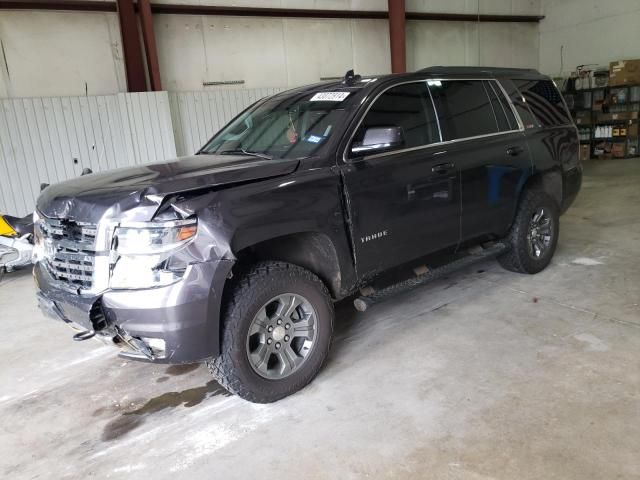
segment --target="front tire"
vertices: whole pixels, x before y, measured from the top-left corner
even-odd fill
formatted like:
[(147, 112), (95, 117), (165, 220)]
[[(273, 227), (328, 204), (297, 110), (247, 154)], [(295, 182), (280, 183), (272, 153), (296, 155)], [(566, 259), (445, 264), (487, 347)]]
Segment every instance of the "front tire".
[(218, 357), (207, 362), (208, 368), (214, 377), (224, 388), (246, 400), (256, 403), (271, 403), (294, 393), (306, 386), (318, 373), (327, 357), (333, 333), (333, 305), (327, 288), (316, 275), (298, 266), (282, 262), (262, 262), (252, 267), (232, 285), (223, 309), (223, 325), (221, 353)]
[(519, 273), (536, 274), (548, 266), (555, 252), (559, 234), (559, 211), (555, 201), (546, 193), (540, 190), (529, 189), (524, 192), (511, 230), (506, 240), (509, 250), (497, 259), (505, 269)]

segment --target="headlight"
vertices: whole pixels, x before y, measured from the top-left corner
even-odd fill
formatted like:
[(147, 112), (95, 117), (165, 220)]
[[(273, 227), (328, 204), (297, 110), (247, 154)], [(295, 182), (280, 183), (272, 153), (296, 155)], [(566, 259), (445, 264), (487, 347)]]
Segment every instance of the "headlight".
[(39, 214), (35, 210), (33, 214), (34, 232), (34, 246), (32, 252), (32, 262), (36, 263), (44, 259), (45, 255), (45, 247), (44, 240), (41, 228), (42, 220)]
[(112, 289), (137, 289), (158, 287), (172, 284), (181, 279), (187, 266), (179, 264), (172, 258), (178, 251), (186, 246), (195, 236), (197, 232), (197, 221), (193, 219), (164, 222), (147, 222), (123, 225), (116, 228), (112, 245), (112, 270), (110, 284)]

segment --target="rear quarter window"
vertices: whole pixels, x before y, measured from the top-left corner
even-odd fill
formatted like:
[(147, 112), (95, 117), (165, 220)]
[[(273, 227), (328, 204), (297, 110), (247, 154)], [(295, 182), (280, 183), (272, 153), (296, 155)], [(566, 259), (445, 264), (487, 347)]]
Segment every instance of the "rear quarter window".
[(535, 80), (515, 79), (514, 83), (522, 95), (528, 107), (539, 123), (543, 127), (551, 127), (571, 124), (571, 119), (563, 101), (562, 96), (554, 83), (550, 80)]

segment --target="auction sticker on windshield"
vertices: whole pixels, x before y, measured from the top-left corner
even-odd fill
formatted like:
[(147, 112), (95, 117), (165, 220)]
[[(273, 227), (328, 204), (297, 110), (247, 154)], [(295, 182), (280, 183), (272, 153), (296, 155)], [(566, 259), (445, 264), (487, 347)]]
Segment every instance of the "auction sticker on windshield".
[(349, 96), (350, 92), (319, 92), (314, 95), (309, 101), (329, 101), (340, 102), (344, 100)]

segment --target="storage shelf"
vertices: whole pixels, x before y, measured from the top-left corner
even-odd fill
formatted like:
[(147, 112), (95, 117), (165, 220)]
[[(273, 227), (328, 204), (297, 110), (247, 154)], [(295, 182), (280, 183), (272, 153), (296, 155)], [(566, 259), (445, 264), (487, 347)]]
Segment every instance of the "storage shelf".
[[(640, 84), (631, 84), (615, 86), (595, 86), (585, 89), (577, 90), (571, 94), (575, 100), (574, 107), (571, 112), (575, 124), (581, 135), (589, 135), (590, 139), (579, 140), (581, 158), (602, 159), (600, 160), (632, 158), (639, 154), (629, 155), (628, 150), (636, 150), (638, 146), (638, 135), (635, 131), (639, 122), (639, 118), (628, 118), (632, 116), (640, 116), (640, 101), (635, 98), (637, 94), (636, 90)], [(595, 138), (596, 130), (608, 130), (601, 127), (609, 127), (607, 134), (613, 130), (630, 133), (634, 130), (634, 134), (601, 137)], [(594, 155), (594, 150), (601, 149), (597, 147), (607, 147), (607, 150), (613, 149), (619, 154), (625, 153), (625, 156), (615, 156), (610, 152)], [(588, 106), (583, 102), (591, 100), (590, 108), (582, 108)], [(614, 99), (625, 99), (614, 103)], [(610, 117), (625, 117), (615, 119)], [(606, 113), (602, 111), (605, 106)]]
[(595, 122), (594, 125), (607, 125), (615, 123), (626, 123), (634, 121), (638, 119), (628, 119), (624, 120), (619, 119), (615, 120), (612, 120), (599, 122)]
[(623, 141), (629, 140), (633, 140), (638, 138), (638, 136), (634, 135), (625, 135), (627, 136), (621, 135), (617, 135), (619, 136), (601, 137), (594, 138), (593, 141), (597, 141), (616, 140), (625, 140)]

